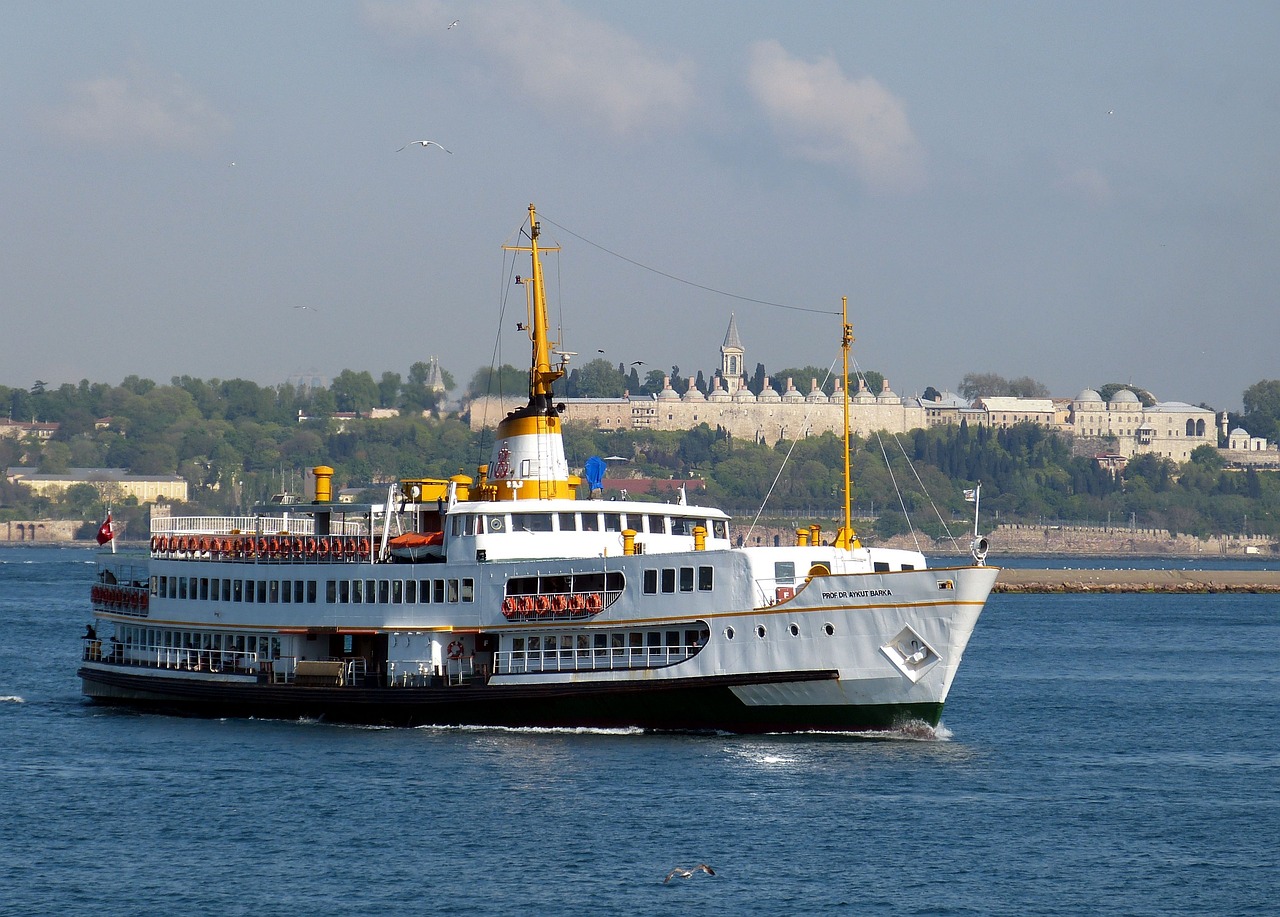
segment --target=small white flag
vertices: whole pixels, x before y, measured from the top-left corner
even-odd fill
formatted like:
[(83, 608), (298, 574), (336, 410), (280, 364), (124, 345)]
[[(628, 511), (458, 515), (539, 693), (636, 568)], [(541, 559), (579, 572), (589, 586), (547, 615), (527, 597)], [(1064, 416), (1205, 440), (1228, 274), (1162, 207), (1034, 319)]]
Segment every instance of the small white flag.
[(965, 502), (977, 502), (977, 489), (965, 489), (963, 492)]

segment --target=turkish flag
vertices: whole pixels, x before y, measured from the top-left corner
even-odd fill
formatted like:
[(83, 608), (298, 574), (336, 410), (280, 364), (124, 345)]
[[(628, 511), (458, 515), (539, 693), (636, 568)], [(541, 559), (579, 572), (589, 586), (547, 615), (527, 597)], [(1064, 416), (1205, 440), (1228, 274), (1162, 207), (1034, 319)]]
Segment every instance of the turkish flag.
[(96, 536), (98, 545), (103, 545), (110, 541), (115, 537), (115, 533), (112, 527), (111, 515), (109, 511), (105, 520), (100, 527)]

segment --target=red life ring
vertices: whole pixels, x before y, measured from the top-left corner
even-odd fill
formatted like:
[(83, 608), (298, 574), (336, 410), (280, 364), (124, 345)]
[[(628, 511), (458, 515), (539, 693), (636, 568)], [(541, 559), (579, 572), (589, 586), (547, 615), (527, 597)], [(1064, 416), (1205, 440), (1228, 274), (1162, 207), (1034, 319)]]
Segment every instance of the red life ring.
[(152, 553), (158, 552), (161, 539), (157, 536), (153, 535), (150, 540), (150, 549)]
[(571, 608), (575, 611), (583, 611), (586, 607), (586, 597), (580, 593), (576, 593), (571, 596)]
[(308, 536), (303, 543), (303, 549), (306, 554), (311, 555), (315, 554), (317, 550), (317, 538)]
[(551, 598), (546, 594), (537, 596), (536, 601), (536, 610), (539, 616), (544, 615), (551, 609)]
[(334, 557), (341, 558), (345, 552), (345, 548), (344, 539), (341, 537), (336, 537), (331, 545), (331, 552)]
[(201, 552), (207, 552), (210, 548), (210, 540), (206, 537), (201, 537), (199, 541), (198, 547)]
[(268, 553), (269, 545), (268, 539), (265, 537), (258, 537), (256, 544), (257, 553), (261, 555), (265, 555)]
[(562, 612), (568, 610), (569, 604), (569, 600), (567, 595), (561, 593), (553, 596), (553, 606), (555, 611)]
[(504, 616), (509, 619), (516, 613), (516, 600), (512, 597), (508, 596), (503, 599), (502, 606), (502, 612)]
[(319, 557), (325, 557), (329, 555), (331, 546), (329, 540), (326, 538), (322, 538), (318, 540), (316, 551)]
[(454, 640), (448, 645), (447, 652), (449, 659), (454, 660), (458, 660), (462, 658), (464, 651), (463, 643), (459, 640)]
[(358, 553), (362, 556), (368, 556), (370, 552), (370, 541), (366, 538), (360, 538), (358, 545)]

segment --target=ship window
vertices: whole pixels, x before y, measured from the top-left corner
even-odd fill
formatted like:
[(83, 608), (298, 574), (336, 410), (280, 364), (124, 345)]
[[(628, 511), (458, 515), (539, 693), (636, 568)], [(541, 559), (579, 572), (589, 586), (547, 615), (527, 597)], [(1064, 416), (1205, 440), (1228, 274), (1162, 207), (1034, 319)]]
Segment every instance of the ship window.
[(453, 516), (451, 523), (451, 533), (455, 538), (461, 534), (461, 520), (459, 516)]
[(671, 534), (676, 535), (692, 535), (693, 524), (690, 520), (680, 517), (671, 517)]
[(404, 582), (397, 580), (391, 582), (391, 602), (397, 604), (403, 603), (404, 599)]
[(610, 636), (610, 647), (614, 656), (623, 655), (625, 648), (625, 635), (622, 633), (612, 633)]
[(281, 593), (280, 598), (283, 603), (290, 603), (292, 600), (292, 596), (293, 590), (291, 581), (286, 580), (281, 583)]
[(610, 571), (606, 573), (606, 590), (610, 592), (620, 592), (624, 589), (625, 583), (625, 579), (622, 573), (615, 571)]
[(873, 563), (873, 568), (874, 572), (888, 572), (890, 568), (889, 564), (885, 562), (877, 561)]
[(662, 573), (662, 580), (661, 591), (664, 593), (675, 593), (676, 571), (674, 568), (663, 568)]
[(680, 590), (683, 593), (694, 592), (694, 567), (681, 567), (679, 576)]
[(492, 534), (501, 532), (505, 530), (505, 515), (492, 515), (487, 518), (487, 532)]
[(713, 537), (720, 539), (727, 539), (727, 524), (725, 520), (714, 520), (712, 524)]
[(643, 572), (643, 588), (642, 590), (644, 594), (656, 594), (658, 590), (658, 571), (655, 569), (645, 569)]
[(464, 578), (462, 581), (461, 598), (462, 602), (469, 603), (474, 601), (474, 581), (470, 578)]
[(424, 603), (428, 603), (432, 601), (431, 596), (431, 580), (423, 580), (419, 582), (419, 602)]
[(794, 637), (799, 635), (799, 626), (795, 623), (790, 623), (789, 630), (790, 634)]
[(654, 655), (660, 653), (662, 646), (662, 633), (657, 631), (647, 632), (647, 643), (649, 654)]
[(443, 603), (445, 600), (445, 581), (442, 579), (437, 579), (433, 581), (433, 592), (432, 601), (436, 603)]
[(621, 532), (623, 529), (623, 518), (621, 513), (603, 513), (604, 532)]
[(519, 513), (512, 516), (514, 530), (530, 532), (547, 532), (552, 531), (552, 515), (548, 513)]
[(258, 603), (266, 603), (266, 581), (259, 581), (256, 583), (257, 599)]
[(200, 600), (204, 601), (208, 601), (209, 597), (209, 582), (208, 578), (200, 578), (199, 584), (200, 594)]
[(153, 581), (155, 584), (155, 589), (158, 589), (157, 594), (162, 597), (167, 597), (168, 577), (166, 576), (153, 577)]
[(326, 603), (333, 604), (337, 602), (337, 582), (330, 580), (326, 582)]
[(223, 602), (231, 602), (232, 581), (228, 579), (223, 579), (221, 582), (221, 597)]
[(576, 531), (577, 527), (574, 513), (568, 512), (564, 512), (556, 514), (558, 518), (558, 527), (561, 532), (569, 532)]
[(390, 582), (386, 580), (378, 580), (378, 599), (379, 603), (386, 604), (390, 602)]
[(650, 515), (647, 517), (648, 523), (648, 532), (654, 534), (662, 534), (666, 532), (665, 517), (657, 515)]
[(761, 624), (757, 626), (756, 631), (758, 637), (763, 639), (766, 635), (767, 631), (765, 625)]
[(824, 626), (824, 632), (829, 636), (833, 636), (835, 631), (833, 624), (827, 622)]
[(243, 601), (243, 582), (237, 579), (232, 582), (232, 601), (239, 603)]
[(477, 528), (477, 516), (473, 514), (468, 514), (463, 517), (464, 535), (472, 535), (476, 534)]
[(795, 566), (794, 562), (775, 562), (775, 580), (780, 584), (791, 584), (795, 582)]
[(417, 599), (417, 580), (408, 580), (404, 582), (404, 603), (416, 603)]
[(600, 530), (600, 517), (598, 513), (593, 512), (587, 513), (585, 512), (581, 514), (581, 530), (586, 531), (595, 532)]
[(247, 603), (251, 603), (255, 602), (255, 593), (254, 582), (250, 580), (243, 581), (244, 589), (244, 601)]
[(313, 579), (312, 581), (307, 581), (306, 601), (313, 604), (317, 601), (317, 583)]
[(359, 580), (351, 581), (351, 603), (363, 603), (363, 581)]
[(643, 632), (630, 632), (628, 635), (628, 647), (633, 650), (643, 649)]
[(448, 597), (447, 601), (451, 603), (455, 603), (459, 601), (459, 581), (456, 579), (448, 579)]
[(700, 566), (698, 569), (698, 587), (699, 591), (712, 591), (713, 587), (713, 568), (710, 566)]
[(724, 632), (727, 639), (731, 640), (734, 638), (735, 634), (734, 628), (732, 626), (726, 627)]
[(178, 598), (184, 600), (187, 598), (188, 578), (184, 576), (179, 578), (179, 593)]
[(364, 601), (367, 603), (373, 603), (377, 601), (376, 594), (376, 581), (371, 579), (365, 581)]

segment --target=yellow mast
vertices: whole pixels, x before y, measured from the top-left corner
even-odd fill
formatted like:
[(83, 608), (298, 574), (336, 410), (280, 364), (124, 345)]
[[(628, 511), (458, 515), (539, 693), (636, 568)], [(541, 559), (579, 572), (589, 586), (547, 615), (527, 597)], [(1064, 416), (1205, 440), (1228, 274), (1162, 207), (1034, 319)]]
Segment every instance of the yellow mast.
[[(530, 247), (504, 246), (505, 250), (527, 252), (531, 253), (532, 271), (532, 293), (527, 298), (527, 307), (530, 313), (530, 333), (532, 344), (532, 370), (530, 376), (530, 395), (532, 403), (550, 403), (553, 383), (564, 375), (563, 368), (553, 369), (550, 362), (549, 320), (547, 313), (545, 290), (538, 243), (540, 228), (537, 221), (535, 205), (531, 203), (529, 207), (530, 237)], [(558, 251), (557, 247), (541, 250)]]
[(847, 303), (847, 295), (842, 300), (842, 311), (843, 403), (843, 413), (844, 435), (843, 440), (844, 470), (844, 514), (843, 525), (836, 539), (836, 545), (845, 549), (862, 547), (851, 524), (851, 485), (849, 400), (849, 373), (848, 369), (850, 348), (853, 341), (852, 327), (848, 320)]

